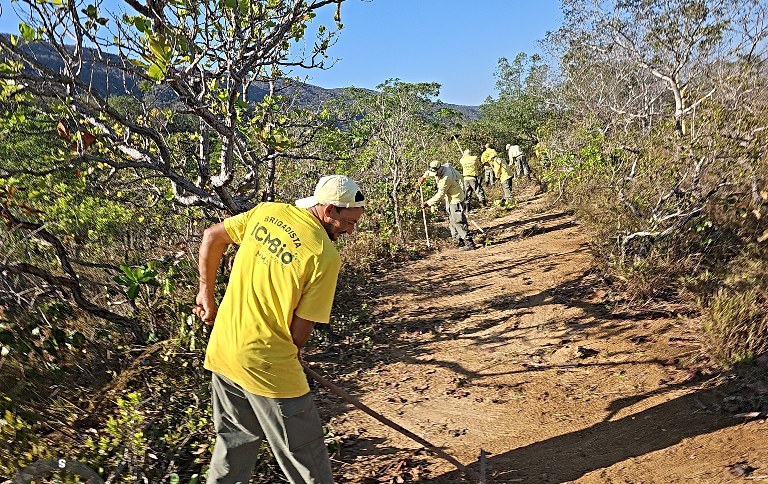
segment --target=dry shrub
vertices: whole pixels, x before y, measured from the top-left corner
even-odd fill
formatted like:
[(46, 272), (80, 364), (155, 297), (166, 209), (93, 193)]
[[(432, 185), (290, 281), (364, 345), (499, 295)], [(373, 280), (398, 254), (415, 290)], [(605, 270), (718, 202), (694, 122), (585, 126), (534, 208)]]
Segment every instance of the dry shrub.
[(743, 362), (749, 362), (768, 348), (768, 315), (765, 311), (765, 305), (768, 300), (764, 292), (756, 289), (745, 291), (736, 291), (724, 288), (719, 290), (715, 295), (704, 313), (704, 329), (707, 335), (710, 351), (717, 360), (724, 364), (731, 365)]
[(381, 237), (377, 234), (371, 231), (361, 231), (356, 232), (353, 236), (345, 238), (342, 244), (340, 244), (340, 253), (343, 259), (345, 268), (353, 268), (353, 270), (367, 270), (372, 266), (384, 260), (391, 258), (396, 246), (387, 237)]
[(764, 259), (752, 258), (744, 256), (732, 264), (731, 274), (724, 282), (723, 286), (707, 301), (702, 301), (703, 324), (710, 350), (713, 355), (719, 362), (728, 365), (750, 361), (768, 349), (768, 314), (765, 309), (768, 302), (768, 264)]

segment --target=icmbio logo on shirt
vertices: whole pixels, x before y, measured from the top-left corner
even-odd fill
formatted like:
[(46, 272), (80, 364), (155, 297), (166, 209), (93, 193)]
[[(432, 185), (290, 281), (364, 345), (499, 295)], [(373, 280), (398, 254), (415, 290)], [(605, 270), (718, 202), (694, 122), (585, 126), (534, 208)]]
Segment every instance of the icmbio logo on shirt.
[[(295, 256), (290, 251), (286, 251), (287, 243), (283, 242), (281, 238), (276, 235), (273, 236), (269, 229), (264, 225), (257, 223), (252, 231), (252, 235), (256, 241), (262, 242), (268, 251), (278, 257), (282, 263), (287, 265), (292, 263)], [(293, 229), (281, 221), (270, 216), (265, 218), (266, 221), (284, 231), (294, 245), (294, 249), (301, 246), (301, 242)]]

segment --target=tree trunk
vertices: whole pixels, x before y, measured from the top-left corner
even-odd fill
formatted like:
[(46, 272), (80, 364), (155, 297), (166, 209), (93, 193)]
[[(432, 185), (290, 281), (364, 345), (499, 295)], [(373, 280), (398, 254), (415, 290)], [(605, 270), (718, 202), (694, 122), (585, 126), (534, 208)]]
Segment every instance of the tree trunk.
[[(262, 197), (262, 201), (272, 202), (275, 201), (275, 192), (276, 170), (276, 162), (274, 156), (268, 156), (267, 160), (267, 164), (266, 183), (265, 191)], [(273, 155), (274, 153), (269, 152), (269, 155)]]
[(390, 193), (390, 198), (392, 202), (394, 219), (400, 241), (404, 245), (406, 244), (406, 240), (401, 217), (400, 214), (400, 209), (398, 193), (398, 189), (401, 177), (400, 178), (399, 168), (396, 163), (393, 172), (393, 178), (392, 189)]

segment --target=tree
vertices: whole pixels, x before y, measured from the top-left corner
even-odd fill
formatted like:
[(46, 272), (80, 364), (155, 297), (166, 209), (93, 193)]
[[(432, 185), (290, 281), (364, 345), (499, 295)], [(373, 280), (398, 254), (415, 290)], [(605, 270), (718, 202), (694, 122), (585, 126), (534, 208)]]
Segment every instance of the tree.
[[(563, 78), (562, 103), (571, 110), (563, 125), (575, 128), (566, 131), (573, 134), (563, 152), (575, 153), (589, 145), (599, 151), (588, 165), (594, 184), (613, 192), (613, 205), (624, 210), (608, 209), (616, 214), (616, 229), (622, 253), (647, 253), (648, 248), (674, 235), (683, 234), (691, 221), (700, 218), (716, 195), (743, 176), (734, 167), (751, 163), (752, 156), (723, 135), (729, 130), (715, 120), (725, 111), (718, 111), (733, 89), (755, 73), (755, 67), (765, 60), (765, 41), (768, 31), (764, 22), (767, 12), (764, 2), (745, 0), (730, 2), (719, 0), (664, 0), (602, 1), (570, 0), (565, 3), (565, 22), (562, 28), (548, 37), (552, 50), (560, 55)], [(585, 157), (562, 158), (566, 165), (559, 167), (566, 173), (577, 174)], [(740, 94), (738, 103), (748, 107), (748, 96)], [(583, 195), (594, 197), (594, 190), (586, 190)]]
[(441, 138), (440, 109), (436, 100), (441, 86), (436, 83), (406, 83), (396, 79), (391, 79), (376, 87), (378, 92), (358, 92), (358, 109), (361, 116), (354, 129), (369, 132), (367, 148), (368, 167), (365, 171), (373, 178), (384, 184), (388, 205), (401, 244), (406, 244), (406, 232), (403, 219), (403, 197), (413, 194), (413, 182), (426, 170), (427, 161), (433, 157), (437, 158), (444, 142)]
[[(4, 58), (2, 74), (5, 98), (20, 101), (43, 100), (37, 107), (50, 114), (52, 124), (61, 121), (65, 129), (79, 137), (76, 161), (85, 164), (105, 163), (117, 170), (129, 170), (170, 180), (176, 202), (238, 213), (259, 197), (264, 170), (297, 145), (288, 136), (293, 124), (303, 128), (311, 123), (300, 123), (282, 108), (276, 89), (285, 88), (284, 69), (322, 67), (335, 33), (320, 25), (317, 40), (308, 51), (294, 53), (317, 9), (341, 0), (265, 0), (217, 2), (190, 0), (167, 2), (128, 0), (129, 13), (111, 13), (99, 4), (72, 1), (30, 2), (21, 3), (21, 37), (0, 36), (0, 44)], [(137, 95), (136, 85), (151, 86), (152, 91), (175, 101), (170, 108), (133, 120), (110, 105), (110, 82), (122, 82)], [(197, 123), (195, 157), (175, 152), (165, 136), (165, 127), (178, 115), (190, 115)], [(81, 140), (85, 132), (96, 137), (97, 143), (89, 149)], [(254, 87), (268, 85), (267, 95), (262, 100)], [(144, 103), (144, 113), (161, 106)]]
[(537, 54), (530, 56), (520, 52), (511, 63), (504, 57), (499, 59), (495, 74), (498, 97), (494, 99), (489, 97), (480, 107), (479, 129), (485, 133), (487, 137), (493, 139), (497, 145), (502, 146), (507, 143), (520, 144), (529, 148), (538, 142), (537, 130), (548, 118), (551, 108), (549, 80), (549, 68)]
[[(172, 241), (162, 241), (164, 231), (181, 229), (191, 235), (183, 207), (202, 207), (212, 219), (246, 210), (258, 201), (275, 199), (275, 177), (278, 161), (321, 157), (314, 140), (325, 130), (334, 130), (334, 120), (326, 113), (309, 113), (293, 108), (288, 94), (294, 83), (285, 74), (291, 68), (322, 68), (336, 31), (319, 25), (315, 42), (302, 50), (301, 43), (319, 8), (337, 6), (336, 28), (341, 28), (338, 10), (343, 0), (125, 1), (115, 13), (101, 2), (27, 0), (13, 4), (22, 20), (19, 36), (0, 35), (0, 102), (3, 108), (0, 129), (16, 143), (24, 143), (24, 133), (46, 148), (44, 156), (24, 156), (0, 161), (3, 202), (0, 212), (8, 230), (0, 239), (7, 251), (0, 265), (3, 288), (14, 294), (66, 295), (83, 310), (121, 325), (140, 338), (147, 321), (138, 321), (136, 296), (151, 299), (152, 291), (135, 291), (121, 265), (130, 266), (137, 285), (154, 281), (148, 259), (150, 253), (162, 259), (174, 251)], [(113, 296), (101, 293), (105, 286), (113, 289), (113, 277), (125, 277), (129, 298), (124, 310), (117, 310)], [(136, 243), (128, 228), (141, 230), (138, 237), (153, 243)]]

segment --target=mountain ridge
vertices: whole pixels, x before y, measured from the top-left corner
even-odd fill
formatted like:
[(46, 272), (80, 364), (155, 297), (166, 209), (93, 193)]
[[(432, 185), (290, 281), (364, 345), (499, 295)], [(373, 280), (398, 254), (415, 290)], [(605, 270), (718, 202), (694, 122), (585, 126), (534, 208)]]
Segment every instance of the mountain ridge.
[[(123, 62), (117, 54), (105, 53), (102, 60), (84, 63), (80, 78), (94, 86), (96, 90), (103, 95), (128, 95), (137, 97), (141, 94), (140, 81), (127, 75), (116, 67)], [(345, 96), (346, 91), (353, 87), (326, 88), (290, 78), (277, 80), (278, 87), (285, 95), (295, 98), (298, 105), (307, 108), (317, 108), (330, 101)], [(48, 42), (34, 41), (24, 45), (24, 49), (29, 51), (49, 69), (57, 71), (65, 67), (60, 55)], [(458, 105), (438, 101), (438, 107), (456, 110), (467, 120), (474, 120), (479, 118), (479, 106)], [(248, 100), (255, 102), (261, 101), (269, 91), (269, 84), (264, 81), (255, 81), (248, 90)], [(154, 93), (157, 100), (171, 102), (175, 96), (169, 89)], [(12, 34), (2, 33), (1, 35), (6, 37)], [(75, 48), (67, 45), (68, 50)], [(376, 91), (362, 88), (371, 92)]]

